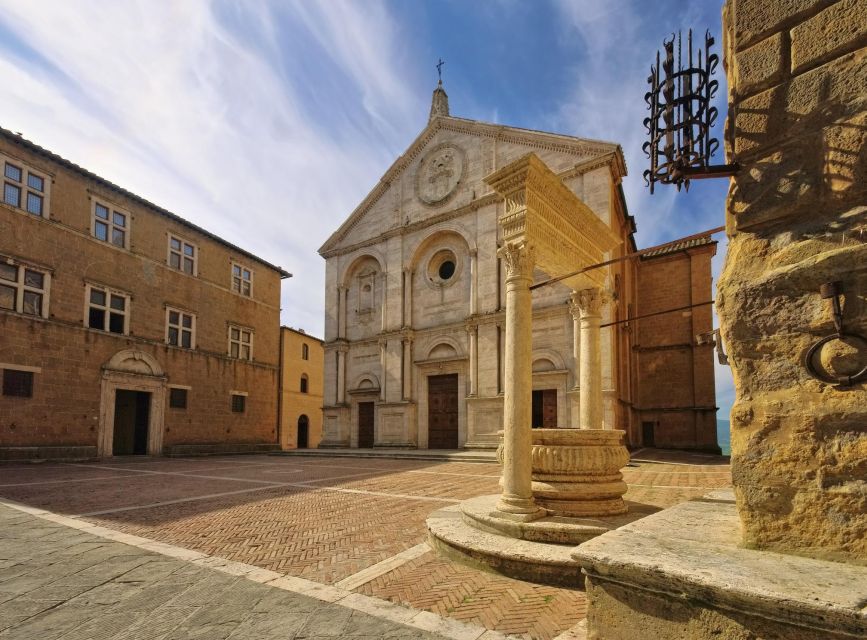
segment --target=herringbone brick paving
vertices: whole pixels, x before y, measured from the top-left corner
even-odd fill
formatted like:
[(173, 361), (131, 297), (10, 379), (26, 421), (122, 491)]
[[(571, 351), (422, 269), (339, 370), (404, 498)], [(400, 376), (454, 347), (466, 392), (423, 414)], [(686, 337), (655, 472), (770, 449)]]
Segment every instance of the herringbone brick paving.
[[(134, 507), (86, 518), (104, 526), (224, 558), (331, 585), (426, 540), (425, 518), (435, 509), (470, 496), (498, 492), (499, 465), (491, 463), (443, 462), (408, 460), (239, 456), (204, 459), (116, 459), (96, 465), (22, 464), (0, 466), (0, 496), (65, 514)], [(583, 592), (529, 584), (474, 570), (441, 558), (429, 552), (359, 587), (358, 591), (492, 629), (533, 638), (552, 638), (576, 624), (587, 613)], [(660, 463), (635, 463), (623, 470), (630, 502), (662, 508), (731, 484), (729, 467), (705, 456), (673, 456), (659, 454)], [(172, 504), (157, 504), (176, 499), (189, 501)]]
[(576, 624), (586, 615), (586, 597), (582, 591), (538, 585), (484, 573), (438, 557), (435, 553), (430, 552), (360, 587), (359, 592), (479, 625), (505, 633), (540, 639), (552, 638)]

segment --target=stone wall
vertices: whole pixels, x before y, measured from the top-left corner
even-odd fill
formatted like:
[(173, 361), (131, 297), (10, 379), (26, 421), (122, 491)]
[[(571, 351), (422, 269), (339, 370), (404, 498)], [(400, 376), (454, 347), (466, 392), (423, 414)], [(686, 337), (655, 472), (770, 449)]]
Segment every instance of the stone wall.
[[(742, 166), (732, 183), (727, 204), (729, 249), (717, 296), (722, 330), (738, 392), (731, 416), (734, 481), (745, 545), (867, 565), (867, 390), (863, 381), (847, 387), (824, 383), (810, 377), (803, 361), (811, 344), (835, 331), (830, 302), (819, 297), (822, 283), (840, 281), (845, 330), (867, 335), (867, 65), (867, 0), (790, 0), (770, 3), (765, 0), (729, 0), (724, 10), (725, 56), (730, 92), (726, 142), (729, 158)], [(832, 344), (821, 352), (820, 363), (832, 375), (850, 375), (867, 362), (865, 346), (851, 342)]]

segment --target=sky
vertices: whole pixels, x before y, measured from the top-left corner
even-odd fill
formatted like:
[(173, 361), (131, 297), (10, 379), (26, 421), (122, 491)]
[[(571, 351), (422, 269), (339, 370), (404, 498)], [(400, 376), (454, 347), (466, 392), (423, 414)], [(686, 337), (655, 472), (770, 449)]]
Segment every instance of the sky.
[[(637, 218), (637, 245), (644, 247), (723, 225), (727, 179), (694, 181), (688, 193), (663, 185), (651, 196), (643, 181), (647, 75), (663, 39), (679, 29), (711, 30), (721, 56), (721, 0), (655, 0), (325, 0), (314, 1), (100, 0), (0, 0), (0, 124), (287, 270), (295, 276), (283, 282), (282, 323), (321, 337), (324, 320), (324, 262), (316, 252), (426, 125), (438, 58), (444, 59), (443, 80), (454, 116), (621, 143), (629, 172), (623, 184), (630, 213)], [(721, 418), (727, 417), (734, 396), (729, 368), (717, 365), (717, 398)], [(720, 66), (719, 121), (713, 134), (721, 139), (725, 110), (725, 79)], [(720, 239), (713, 280), (717, 281), (725, 251), (725, 236)]]

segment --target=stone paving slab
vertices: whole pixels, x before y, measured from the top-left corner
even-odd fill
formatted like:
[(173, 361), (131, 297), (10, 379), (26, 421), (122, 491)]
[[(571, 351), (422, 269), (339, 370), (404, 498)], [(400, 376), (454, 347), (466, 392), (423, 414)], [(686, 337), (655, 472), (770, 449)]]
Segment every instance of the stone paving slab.
[[(195, 638), (245, 640), (308, 638), (421, 638), (433, 640), (444, 637), (344, 607), (177, 560), (170, 560), (158, 554), (79, 532), (0, 505), (0, 559), (7, 564), (5, 574), (0, 574), (0, 590), (14, 596), (0, 605), (0, 637), (21, 640), (85, 640), (118, 639), (191, 640)], [(74, 550), (84, 542), (92, 548), (77, 554)]]

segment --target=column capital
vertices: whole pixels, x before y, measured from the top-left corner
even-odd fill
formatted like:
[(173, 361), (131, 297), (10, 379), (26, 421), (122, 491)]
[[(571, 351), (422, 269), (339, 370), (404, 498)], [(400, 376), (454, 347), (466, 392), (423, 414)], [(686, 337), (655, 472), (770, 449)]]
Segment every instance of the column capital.
[(581, 317), (597, 317), (601, 315), (602, 307), (612, 299), (610, 292), (604, 289), (598, 288), (587, 288), (579, 291), (573, 294), (573, 298), (581, 314)]
[(497, 250), (498, 257), (502, 258), (506, 266), (506, 281), (521, 279), (532, 279), (535, 262), (535, 251), (533, 247), (523, 240), (518, 242), (507, 242)]
[(574, 321), (580, 320), (581, 313), (579, 301), (578, 296), (578, 292), (573, 291), (569, 299), (568, 303), (569, 311)]

